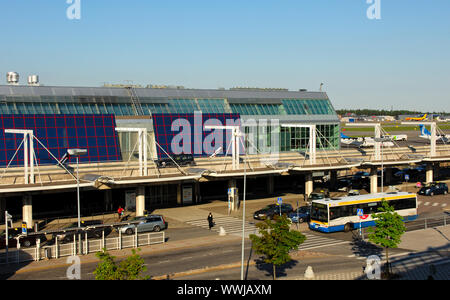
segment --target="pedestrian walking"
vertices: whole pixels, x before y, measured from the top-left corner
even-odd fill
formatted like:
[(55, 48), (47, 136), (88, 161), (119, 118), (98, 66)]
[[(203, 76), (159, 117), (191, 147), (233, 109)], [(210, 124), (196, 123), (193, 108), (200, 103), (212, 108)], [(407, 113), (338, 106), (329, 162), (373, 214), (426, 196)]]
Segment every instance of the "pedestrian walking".
[(118, 221), (122, 221), (121, 220), (123, 216), (124, 210), (120, 205), (117, 211), (118, 215)]
[(211, 229), (214, 225), (213, 217), (211, 212), (210, 212), (207, 219), (209, 224), (209, 230), (211, 230)]

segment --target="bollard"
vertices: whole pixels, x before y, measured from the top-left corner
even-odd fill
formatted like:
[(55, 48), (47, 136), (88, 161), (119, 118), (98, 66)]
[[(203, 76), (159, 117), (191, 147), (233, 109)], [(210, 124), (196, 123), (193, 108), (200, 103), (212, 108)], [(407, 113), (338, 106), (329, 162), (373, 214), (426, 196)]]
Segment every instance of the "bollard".
[(90, 253), (89, 252), (88, 249), (89, 251), (88, 245), (89, 247), (88, 242), (88, 234), (89, 233), (85, 232), (85, 242), (86, 244), (85, 249), (85, 253), (86, 255)]
[(225, 236), (226, 234), (226, 232), (224, 228), (222, 227), (220, 227), (219, 236)]
[(308, 266), (305, 272), (305, 276), (304, 274), (305, 279), (314, 279), (314, 275), (315, 277), (313, 270), (311, 266)]
[(20, 241), (18, 238), (17, 243), (17, 264), (20, 263), (20, 251), (21, 245), (20, 246)]
[(118, 240), (119, 244), (119, 250), (123, 249), (122, 248), (122, 236), (120, 228), (118, 231), (119, 231), (119, 242)]
[(59, 249), (58, 242), (58, 238), (59, 237), (55, 236), (55, 258), (58, 259), (59, 257)]
[(133, 248), (138, 248), (138, 231), (136, 226), (135, 233), (135, 247)]

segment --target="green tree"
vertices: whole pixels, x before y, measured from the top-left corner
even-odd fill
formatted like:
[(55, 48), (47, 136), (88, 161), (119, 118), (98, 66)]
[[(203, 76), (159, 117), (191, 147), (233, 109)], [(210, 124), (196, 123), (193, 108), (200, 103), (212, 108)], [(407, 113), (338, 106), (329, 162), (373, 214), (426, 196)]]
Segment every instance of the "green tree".
[(292, 260), (288, 252), (299, 247), (298, 246), (304, 242), (306, 238), (303, 234), (297, 231), (290, 231), (290, 222), (286, 216), (275, 216), (275, 220), (274, 222), (268, 219), (256, 225), (258, 227), (260, 236), (252, 234), (250, 238), (252, 242), (252, 247), (258, 255), (263, 255), (263, 261), (273, 265), (273, 279), (276, 280), (276, 267), (284, 264)]
[(148, 280), (149, 276), (142, 277), (140, 274), (148, 270), (147, 269), (142, 258), (138, 255), (134, 249), (132, 249), (132, 255), (118, 264), (115, 261), (115, 257), (110, 255), (104, 248), (102, 252), (97, 252), (96, 256), (101, 260), (96, 269), (93, 273), (94, 273), (96, 280)]
[(386, 275), (389, 276), (391, 275), (389, 260), (389, 254), (388, 249), (397, 248), (401, 241), (401, 237), (406, 230), (405, 225), (403, 221), (403, 217), (396, 213), (393, 206), (392, 208), (385, 199), (382, 199), (382, 205), (378, 209), (379, 213), (372, 214), (372, 216), (375, 220), (375, 228), (368, 228), (369, 236), (368, 234), (369, 241), (374, 243), (386, 249)]

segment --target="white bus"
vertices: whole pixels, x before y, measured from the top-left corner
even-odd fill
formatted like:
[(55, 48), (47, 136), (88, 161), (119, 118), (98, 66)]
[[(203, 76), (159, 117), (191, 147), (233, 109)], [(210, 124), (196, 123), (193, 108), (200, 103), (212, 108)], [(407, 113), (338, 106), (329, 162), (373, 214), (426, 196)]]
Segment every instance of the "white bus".
[[(347, 232), (353, 229), (363, 228), (375, 225), (375, 221), (371, 215), (378, 212), (378, 207), (380, 207), (383, 199), (387, 201), (403, 219), (405, 222), (414, 220), (418, 218), (417, 207), (417, 195), (412, 193), (402, 192), (393, 192), (391, 193), (383, 193), (363, 195), (329, 199), (314, 200), (311, 205), (310, 220), (309, 225), (310, 229), (325, 232), (330, 232), (343, 231)], [(358, 209), (363, 209), (363, 214), (362, 219), (358, 215)]]

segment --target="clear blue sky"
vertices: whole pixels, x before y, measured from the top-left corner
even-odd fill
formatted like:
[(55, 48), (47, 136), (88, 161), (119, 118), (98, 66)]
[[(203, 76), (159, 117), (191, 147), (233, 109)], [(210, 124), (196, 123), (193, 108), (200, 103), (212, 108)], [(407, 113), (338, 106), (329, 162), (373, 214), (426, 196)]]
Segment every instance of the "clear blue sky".
[(241, 86), (318, 90), (321, 82), (336, 108), (361, 108), (430, 110), (450, 112), (450, 0), (381, 0), (381, 20), (369, 20), (365, 14), (369, 4), (364, 0), (220, 0), (144, 0), (81, 0), (81, 20), (69, 20), (66, 16), (67, 0), (0, 0), (0, 83), (4, 84), (7, 70), (21, 73), (21, 82), (25, 83), (27, 75), (39, 74), (43, 85), (101, 86), (104, 82), (121, 83), (130, 80), (137, 84), (165, 84), (182, 85), (192, 88), (211, 88)]

